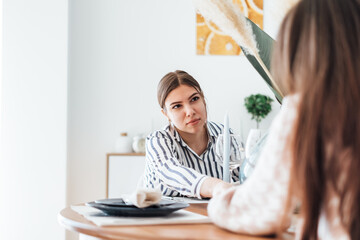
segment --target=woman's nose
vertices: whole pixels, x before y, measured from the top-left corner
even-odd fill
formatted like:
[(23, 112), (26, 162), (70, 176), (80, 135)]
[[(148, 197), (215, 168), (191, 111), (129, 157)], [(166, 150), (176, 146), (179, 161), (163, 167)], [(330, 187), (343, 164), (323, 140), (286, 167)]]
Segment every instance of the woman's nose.
[(186, 109), (186, 116), (193, 116), (195, 113), (194, 109), (190, 106), (187, 106)]

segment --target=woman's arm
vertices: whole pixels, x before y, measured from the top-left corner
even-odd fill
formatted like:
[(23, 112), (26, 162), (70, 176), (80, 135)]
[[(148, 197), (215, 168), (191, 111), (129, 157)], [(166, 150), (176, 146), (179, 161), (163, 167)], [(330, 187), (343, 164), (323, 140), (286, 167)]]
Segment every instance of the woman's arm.
[(208, 177), (192, 169), (182, 165), (177, 158), (176, 154), (176, 150), (172, 139), (165, 134), (158, 132), (147, 138), (146, 147), (146, 161), (149, 166), (162, 186), (163, 193), (167, 191), (167, 189), (176, 191), (183, 195), (191, 197), (196, 197), (200, 198), (203, 197), (200, 190)]
[(287, 140), (291, 130), (295, 116), (294, 108), (289, 109), (284, 102), (281, 112), (274, 121), (271, 127), (267, 142), (261, 154), (256, 167), (250, 178), (246, 180), (244, 184), (237, 187), (232, 187), (226, 190), (216, 187), (214, 190), (214, 197), (210, 202), (208, 208), (209, 215), (213, 222), (217, 225), (232, 231), (237, 232), (255, 235), (259, 235), (275, 233), (280, 225), (286, 204), (291, 159), (289, 154), (286, 150)]
[(229, 183), (223, 181), (223, 180), (211, 177), (207, 177), (202, 184), (200, 189), (200, 193), (201, 197), (206, 198), (211, 198), (213, 197), (214, 189), (218, 189), (218, 191), (223, 191), (231, 187), (232, 185)]

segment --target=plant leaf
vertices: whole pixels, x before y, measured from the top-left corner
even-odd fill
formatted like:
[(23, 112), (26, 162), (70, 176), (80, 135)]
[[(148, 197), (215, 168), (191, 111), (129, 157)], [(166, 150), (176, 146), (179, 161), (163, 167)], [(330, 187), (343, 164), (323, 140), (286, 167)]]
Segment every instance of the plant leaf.
[[(264, 63), (266, 67), (270, 70), (272, 49), (275, 42), (272, 38), (255, 24), (250, 19), (246, 18), (250, 23), (258, 45), (259, 53), (260, 57)], [(274, 85), (271, 81), (271, 80), (266, 73), (257, 60), (253, 55), (246, 53), (246, 51), (243, 51), (244, 54), (248, 60), (253, 66), (265, 81), (268, 86), (274, 94), (279, 103), (282, 103), (282, 98), (279, 92), (278, 92), (274, 89)], [(244, 50), (243, 47), (240, 46), (242, 50)]]

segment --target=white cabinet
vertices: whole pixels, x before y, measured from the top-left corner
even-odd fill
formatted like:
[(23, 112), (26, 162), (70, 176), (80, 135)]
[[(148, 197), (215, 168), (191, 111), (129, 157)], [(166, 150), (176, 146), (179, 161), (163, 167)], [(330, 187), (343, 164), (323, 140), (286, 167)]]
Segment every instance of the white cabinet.
[(145, 166), (145, 155), (143, 154), (132, 153), (126, 154), (109, 153), (107, 156), (107, 175), (106, 198), (116, 198), (121, 196), (121, 194), (133, 192), (136, 188), (138, 182), (141, 176), (143, 175)]

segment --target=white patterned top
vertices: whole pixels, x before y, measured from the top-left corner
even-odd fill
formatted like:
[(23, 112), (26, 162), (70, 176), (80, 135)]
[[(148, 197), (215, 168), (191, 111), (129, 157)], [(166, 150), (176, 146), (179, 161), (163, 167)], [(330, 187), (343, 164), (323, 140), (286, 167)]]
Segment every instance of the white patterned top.
[[(252, 174), (242, 185), (222, 191), (215, 188), (214, 195), (208, 206), (208, 212), (209, 216), (216, 225), (234, 232), (256, 235), (271, 234), (276, 232), (281, 221), (286, 204), (290, 173), (290, 155), (286, 147), (287, 139), (292, 130), (297, 113), (296, 110), (297, 96), (292, 96), (284, 99), (281, 110), (272, 123), (267, 141), (258, 160), (257, 165)], [(319, 239), (349, 239), (348, 235), (343, 231), (342, 227), (338, 224), (339, 220), (338, 215), (332, 214), (332, 218), (329, 218), (329, 211), (323, 211), (320, 218), (318, 233)], [(301, 232), (301, 226), (297, 226), (297, 232)], [(292, 213), (287, 213), (289, 222)], [(336, 196), (331, 199), (336, 201)]]

